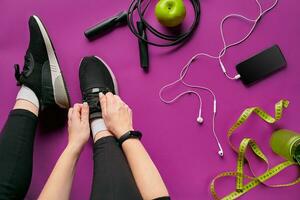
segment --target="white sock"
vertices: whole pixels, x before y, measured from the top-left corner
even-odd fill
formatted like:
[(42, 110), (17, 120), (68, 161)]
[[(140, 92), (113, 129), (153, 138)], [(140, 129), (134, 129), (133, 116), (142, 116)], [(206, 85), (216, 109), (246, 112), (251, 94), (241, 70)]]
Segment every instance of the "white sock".
[(106, 126), (103, 119), (102, 118), (99, 118), (92, 120), (91, 125), (91, 127), (93, 138), (95, 138), (95, 136), (98, 132), (107, 130)]
[(26, 100), (32, 103), (33, 104), (39, 109), (39, 101), (35, 93), (29, 88), (23, 85), (22, 85), (20, 90), (17, 95), (16, 100)]

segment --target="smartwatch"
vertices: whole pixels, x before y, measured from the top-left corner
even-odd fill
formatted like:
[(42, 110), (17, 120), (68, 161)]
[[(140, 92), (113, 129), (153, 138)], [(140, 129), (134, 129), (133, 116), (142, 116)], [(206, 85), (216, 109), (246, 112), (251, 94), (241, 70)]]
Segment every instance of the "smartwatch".
[(122, 143), (128, 139), (129, 139), (133, 138), (138, 139), (140, 140), (142, 136), (142, 133), (138, 131), (129, 131), (127, 132), (123, 135), (120, 137), (118, 141), (120, 146), (122, 145)]

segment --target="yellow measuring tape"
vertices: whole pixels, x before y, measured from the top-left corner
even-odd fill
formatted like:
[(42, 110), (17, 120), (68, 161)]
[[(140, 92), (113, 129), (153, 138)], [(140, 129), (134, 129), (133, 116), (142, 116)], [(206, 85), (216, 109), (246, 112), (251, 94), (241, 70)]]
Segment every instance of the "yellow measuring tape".
[[(250, 138), (244, 138), (240, 144), (239, 148), (236, 148), (231, 141), (231, 137), (235, 130), (247, 121), (247, 120), (253, 113), (259, 116), (263, 120), (268, 123), (272, 124), (281, 119), (283, 110), (288, 107), (290, 101), (282, 100), (275, 104), (275, 116), (273, 117), (258, 107), (247, 108), (242, 114), (236, 122), (229, 130), (227, 134), (228, 140), (231, 147), (234, 151), (238, 153), (237, 167), (236, 171), (230, 172), (224, 172), (215, 177), (212, 181), (210, 185), (210, 189), (214, 199), (232, 200), (237, 198), (254, 188), (260, 184), (263, 184), (269, 187), (284, 187), (294, 185), (300, 182), (300, 178), (290, 183), (286, 184), (269, 185), (264, 182), (277, 174), (286, 168), (293, 165), (298, 165), (296, 162), (286, 161), (270, 169), (269, 161), (258, 146), (255, 141)], [(253, 171), (249, 162), (247, 162), (251, 171), (252, 175), (246, 175), (243, 170), (245, 161), (248, 161), (245, 155), (246, 152), (249, 147), (257, 157), (267, 164), (267, 169), (262, 175), (256, 176)], [(236, 177), (236, 190), (228, 195), (222, 198), (218, 197), (215, 188), (215, 182), (219, 179), (226, 176)], [(251, 180), (246, 184), (244, 184), (244, 178)]]

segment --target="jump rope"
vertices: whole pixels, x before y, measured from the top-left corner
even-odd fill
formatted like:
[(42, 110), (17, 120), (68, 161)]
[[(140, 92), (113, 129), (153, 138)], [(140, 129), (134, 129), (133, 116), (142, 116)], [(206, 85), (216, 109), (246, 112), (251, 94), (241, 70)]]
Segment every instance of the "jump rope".
[[(198, 53), (193, 56), (182, 69), (179, 75), (178, 79), (162, 87), (159, 92), (159, 96), (162, 102), (168, 104), (172, 104), (176, 102), (180, 98), (188, 94), (192, 94), (196, 96), (199, 101), (199, 105), (198, 116), (196, 120), (199, 124), (203, 124), (204, 120), (202, 116), (202, 99), (200, 94), (195, 90), (198, 89), (203, 90), (209, 93), (213, 98), (213, 105), (212, 128), (212, 132), (218, 146), (218, 152), (219, 156), (223, 157), (224, 155), (223, 149), (215, 130), (216, 119), (217, 109), (217, 99), (215, 94), (212, 90), (207, 87), (188, 83), (184, 80), (190, 68), (191, 64), (195, 61), (200, 57), (207, 57), (213, 59), (218, 60), (220, 66), (222, 71), (227, 78), (231, 80), (238, 80), (240, 77), (239, 73), (234, 76), (230, 76), (227, 72), (226, 68), (222, 61), (222, 57), (226, 54), (227, 49), (238, 45), (242, 43), (248, 39), (255, 29), (258, 23), (264, 15), (277, 6), (278, 0), (275, 0), (273, 4), (267, 9), (263, 10), (261, 3), (257, 0), (255, 1), (259, 9), (259, 15), (254, 19), (249, 18), (243, 15), (234, 13), (228, 15), (223, 18), (220, 24), (220, 32), (223, 44), (223, 47), (217, 56), (213, 55), (203, 52)], [(237, 41), (230, 44), (226, 44), (223, 28), (225, 21), (231, 18), (238, 18), (245, 21), (249, 22), (253, 24), (250, 30), (245, 37)], [(179, 83), (181, 83), (189, 89), (179, 94), (171, 99), (167, 99), (163, 97), (163, 92), (167, 89)]]
[[(193, 7), (195, 17), (193, 22), (189, 29), (185, 32), (178, 35), (168, 35), (161, 32), (156, 29), (152, 26), (145, 20), (144, 15), (151, 1), (152, 0), (149, 0), (144, 9), (142, 11), (142, 6), (143, 0), (133, 0), (131, 3), (127, 12), (127, 24), (132, 33), (138, 38), (144, 42), (151, 45), (159, 47), (166, 47), (173, 46), (177, 45), (185, 40), (191, 36), (196, 29), (199, 23), (200, 17), (200, 4), (199, 0), (190, 0), (191, 3)], [(166, 43), (153, 42), (149, 40), (144, 37), (142, 37), (135, 25), (133, 17), (135, 12), (137, 12), (140, 20), (146, 29), (152, 33), (155, 36), (160, 39), (167, 41)]]
[[(145, 0), (132, 0), (129, 7), (127, 11), (123, 11), (93, 26), (84, 32), (85, 36), (90, 40), (94, 40), (95, 38), (100, 36), (105, 33), (119, 26), (123, 25), (127, 25), (132, 33), (138, 38), (140, 55), (140, 63), (142, 68), (147, 72), (149, 69), (149, 64), (148, 45), (152, 45), (158, 47), (168, 47), (177, 45), (187, 40), (194, 32), (198, 26), (200, 19), (200, 4), (199, 0), (190, 0), (193, 7), (194, 13), (194, 19), (192, 25), (188, 29), (188, 30), (182, 33), (173, 35), (169, 35), (161, 32), (152, 26), (145, 20), (144, 16), (147, 9), (151, 2), (151, 0), (144, 4)], [(146, 30), (154, 36), (161, 41), (151, 41), (147, 39)], [(137, 20), (136, 22), (135, 15), (137, 13)]]

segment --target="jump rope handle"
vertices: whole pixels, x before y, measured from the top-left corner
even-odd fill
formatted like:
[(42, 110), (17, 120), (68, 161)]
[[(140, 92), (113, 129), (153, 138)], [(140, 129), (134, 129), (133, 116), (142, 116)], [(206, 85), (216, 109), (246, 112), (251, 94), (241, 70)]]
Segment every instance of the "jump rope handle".
[(84, 32), (85, 35), (87, 39), (91, 40), (112, 29), (115, 27), (122, 25), (126, 25), (127, 23), (127, 13), (126, 11), (122, 11), (116, 15), (97, 24), (93, 26)]
[[(140, 61), (141, 68), (146, 72), (148, 72), (149, 68), (149, 60), (148, 45), (147, 43), (140, 39), (138, 41), (139, 45)], [(139, 34), (143, 39), (147, 39), (147, 37), (145, 29), (143, 22), (139, 21), (137, 21), (137, 27)]]

